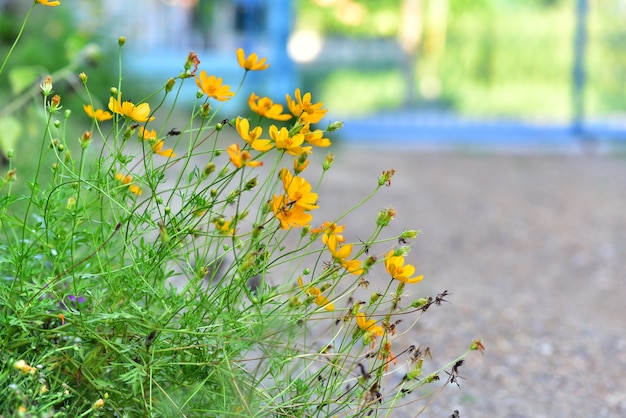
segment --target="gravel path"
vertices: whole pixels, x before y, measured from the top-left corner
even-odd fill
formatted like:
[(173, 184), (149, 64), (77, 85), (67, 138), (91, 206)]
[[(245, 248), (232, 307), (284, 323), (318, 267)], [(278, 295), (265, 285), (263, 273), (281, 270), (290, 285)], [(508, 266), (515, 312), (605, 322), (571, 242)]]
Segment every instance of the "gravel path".
[[(372, 216), (391, 203), (399, 213), (391, 228), (396, 234), (405, 229), (423, 229), (408, 259), (426, 276), (415, 296), (435, 295), (445, 289), (452, 293), (447, 304), (428, 312), (406, 341), (432, 347), (434, 363), (443, 364), (465, 350), (474, 338), (481, 338), (487, 348), (484, 356), (473, 352), (461, 369), (460, 388), (450, 384), (422, 417), (449, 417), (456, 408), (462, 417), (626, 417), (626, 287), (623, 280), (626, 269), (626, 159), (614, 156), (536, 155), (504, 155), (365, 150), (349, 145), (333, 149), (337, 162), (326, 178), (320, 195), (322, 208), (332, 202), (334, 215), (347, 208), (371, 191), (381, 170), (396, 169), (392, 187), (384, 189), (345, 223), (350, 231), (372, 230)], [(417, 411), (414, 407), (392, 414), (398, 417), (414, 417)]]

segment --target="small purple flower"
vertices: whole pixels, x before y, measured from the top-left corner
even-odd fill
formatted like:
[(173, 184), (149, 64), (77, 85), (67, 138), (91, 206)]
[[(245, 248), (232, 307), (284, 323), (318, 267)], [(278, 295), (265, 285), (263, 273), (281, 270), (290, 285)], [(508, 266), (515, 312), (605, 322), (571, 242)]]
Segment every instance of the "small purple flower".
[(69, 295), (67, 298), (75, 307), (76, 303), (81, 304), (85, 302), (86, 300), (86, 298), (82, 296)]

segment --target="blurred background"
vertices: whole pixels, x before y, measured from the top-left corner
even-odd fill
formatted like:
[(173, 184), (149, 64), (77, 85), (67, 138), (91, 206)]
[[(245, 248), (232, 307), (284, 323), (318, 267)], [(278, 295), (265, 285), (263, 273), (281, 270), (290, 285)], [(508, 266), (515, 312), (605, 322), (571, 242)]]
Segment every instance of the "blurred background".
[[(241, 75), (233, 53), (238, 46), (268, 57), (272, 70), (250, 76), (244, 92), (226, 111), (241, 111), (251, 90), (279, 100), (297, 87), (315, 92), (314, 99), (322, 101), (331, 112), (330, 117), (350, 121), (343, 133), (344, 138), (376, 141), (391, 137), (396, 141), (553, 142), (587, 139), (619, 140), (625, 137), (626, 79), (626, 1), (622, 0), (263, 0), (157, 0), (115, 1), (63, 0), (63, 7), (36, 11), (18, 55), (10, 61), (16, 65), (1, 78), (3, 99), (9, 91), (17, 94), (30, 78), (61, 68), (92, 43), (99, 47), (100, 59), (92, 58), (90, 76), (111, 80), (102, 86), (116, 85), (117, 65), (114, 55), (118, 36), (127, 36), (124, 61), (127, 83), (145, 94), (179, 72), (190, 49), (199, 54), (203, 68), (237, 86)], [(5, 52), (16, 35), (28, 2), (13, 0), (0, 0), (0, 54)], [(24, 66), (25, 61), (39, 64)]]

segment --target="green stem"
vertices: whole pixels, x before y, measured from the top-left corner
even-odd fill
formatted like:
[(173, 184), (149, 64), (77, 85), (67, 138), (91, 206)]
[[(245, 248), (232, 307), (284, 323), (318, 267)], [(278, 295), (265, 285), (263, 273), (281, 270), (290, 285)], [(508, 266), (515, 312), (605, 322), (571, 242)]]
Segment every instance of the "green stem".
[(2, 74), (7, 63), (14, 50), (18, 43), (25, 28), (27, 22), (32, 11), (36, 5), (34, 2), (33, 4), (29, 9), (23, 21), (20, 29), (16, 38), (8, 52), (0, 68), (0, 75)]

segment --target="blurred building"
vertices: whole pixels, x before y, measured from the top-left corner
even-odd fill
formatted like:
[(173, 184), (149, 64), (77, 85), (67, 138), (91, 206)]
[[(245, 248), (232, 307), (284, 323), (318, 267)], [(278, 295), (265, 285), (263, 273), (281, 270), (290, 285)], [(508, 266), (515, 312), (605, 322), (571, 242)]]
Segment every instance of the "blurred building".
[[(287, 54), (286, 46), (291, 26), (293, 9), (291, 0), (137, 0), (130, 2), (122, 0), (110, 0), (105, 2), (66, 0), (63, 5), (73, 4), (78, 21), (91, 31), (95, 29), (114, 40), (123, 35), (128, 39), (124, 48), (126, 70), (141, 75), (143, 81), (153, 87), (155, 79), (164, 81), (180, 72), (190, 50), (196, 52), (201, 61), (200, 68), (223, 79), (234, 88), (238, 85), (242, 73), (237, 63), (235, 51), (241, 46), (247, 53), (254, 52), (267, 57), (273, 70), (249, 74), (245, 88), (261, 94), (282, 96), (296, 87), (294, 68)], [(246, 94), (240, 94), (238, 99), (247, 98)]]

